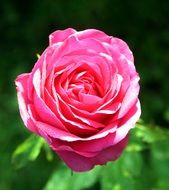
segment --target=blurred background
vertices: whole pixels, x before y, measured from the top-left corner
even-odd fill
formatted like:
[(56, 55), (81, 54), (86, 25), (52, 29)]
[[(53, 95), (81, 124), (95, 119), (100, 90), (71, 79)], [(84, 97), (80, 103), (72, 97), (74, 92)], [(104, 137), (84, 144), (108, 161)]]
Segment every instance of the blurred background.
[[(48, 190), (94, 189), (113, 190), (137, 190), (141, 189), (150, 190), (169, 190), (169, 137), (168, 133), (169, 121), (169, 15), (169, 1), (151, 0), (134, 1), (102, 0), (65, 0), (31, 0), (27, 1), (15, 0), (0, 1), (0, 34), (1, 38), (0, 43), (0, 190), (21, 190), (25, 189), (30, 190), (37, 190), (41, 189)], [(58, 29), (63, 29), (72, 27), (78, 30), (82, 30), (88, 28), (94, 28), (102, 30), (108, 34), (118, 37), (127, 42), (134, 54), (136, 67), (141, 77), (141, 88), (140, 97), (142, 108), (142, 119), (144, 123), (140, 124), (143, 128), (139, 131), (133, 131), (134, 135), (131, 134), (131, 143), (126, 151), (120, 160), (102, 167), (96, 167), (93, 171), (83, 174), (73, 174), (59, 161), (58, 157), (54, 154), (43, 144), (43, 148), (36, 149), (37, 152), (29, 159), (31, 149), (23, 153), (20, 158), (16, 158), (12, 162), (12, 155), (15, 150), (30, 134), (24, 127), (19, 115), (16, 97), (16, 93), (14, 81), (18, 74), (30, 71), (37, 59), (36, 54), (41, 52), (48, 46), (48, 37), (50, 33)], [(22, 145), (21, 150), (25, 146), (33, 148), (38, 145), (36, 137), (31, 137), (31, 143), (35, 140), (35, 144), (29, 144), (30, 138), (26, 141), (29, 145)], [(28, 161), (37, 158), (35, 162)]]

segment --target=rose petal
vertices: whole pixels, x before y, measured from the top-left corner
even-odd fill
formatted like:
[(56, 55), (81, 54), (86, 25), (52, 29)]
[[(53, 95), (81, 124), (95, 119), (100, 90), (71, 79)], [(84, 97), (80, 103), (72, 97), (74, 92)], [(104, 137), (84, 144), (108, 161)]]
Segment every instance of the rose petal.
[(134, 60), (133, 55), (127, 44), (122, 40), (118, 38), (115, 38), (115, 37), (111, 39), (111, 43), (110, 44), (118, 49), (116, 51), (120, 53), (122, 54), (120, 55), (123, 55), (129, 60), (133, 63)]
[(85, 29), (87, 30), (77, 32), (76, 35), (77, 36), (79, 40), (88, 39), (86, 38), (91, 38), (98, 39), (100, 41), (107, 42), (109, 43), (111, 38), (112, 37), (110, 37), (103, 32), (95, 29)]
[(122, 103), (121, 108), (119, 112), (118, 117), (119, 118), (123, 117), (130, 109), (135, 103), (137, 99), (139, 91), (139, 83), (138, 85), (139, 78), (137, 74), (133, 79), (131, 79), (130, 85), (121, 103)]
[(108, 147), (110, 148), (105, 149), (99, 153), (95, 157), (91, 158), (90, 158), (83, 156), (80, 155), (70, 149), (59, 151), (56, 150), (57, 153), (64, 161), (73, 171), (82, 172), (87, 171), (91, 169), (96, 165), (100, 164), (101, 165), (105, 164), (108, 161), (112, 161), (117, 159), (120, 155), (127, 143), (127, 137), (126, 137), (118, 144), (115, 145), (117, 146)]
[(26, 74), (28, 73), (20, 75), (19, 75), (15, 81), (15, 82), (17, 89), (17, 95), (19, 107), (20, 114), (23, 121), (26, 127), (30, 130), (36, 133), (37, 133), (37, 131), (36, 127), (31, 119), (27, 109), (28, 98), (27, 97), (27, 83), (28, 79), (30, 76), (30, 74)]
[(126, 115), (121, 121), (120, 125), (117, 129), (116, 134), (116, 138), (115, 136), (114, 142), (116, 143), (120, 142), (123, 138), (123, 137), (127, 135), (128, 131), (135, 126), (136, 120), (137, 122), (141, 114), (140, 102), (137, 99), (137, 103), (135, 104), (134, 105)]
[(75, 33), (77, 31), (71, 28), (67, 28), (69, 29), (62, 30), (58, 30), (52, 33), (49, 37), (49, 44), (50, 46), (56, 43), (61, 42), (63, 41), (71, 35)]

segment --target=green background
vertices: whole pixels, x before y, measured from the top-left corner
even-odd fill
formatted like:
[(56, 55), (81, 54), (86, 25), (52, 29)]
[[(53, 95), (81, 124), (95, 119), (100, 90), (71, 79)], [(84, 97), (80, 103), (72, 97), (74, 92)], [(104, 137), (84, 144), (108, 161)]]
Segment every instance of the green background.
[[(134, 1), (102, 0), (36, 0), (25, 1), (17, 0), (0, 1), (0, 96), (0, 190), (24, 190), (22, 189), (35, 190), (41, 189), (48, 190), (100, 189), (107, 190), (137, 190), (141, 189), (150, 190), (169, 190), (169, 134), (168, 130), (169, 124), (169, 24), (169, 1), (151, 0)], [(71, 171), (60, 161), (56, 155), (52, 153), (43, 140), (35, 136), (29, 137), (30, 133), (26, 130), (19, 116), (14, 81), (18, 74), (26, 72), (30, 72), (37, 58), (35, 53), (41, 53), (48, 44), (48, 35), (52, 32), (58, 29), (63, 29), (72, 27), (78, 30), (82, 30), (88, 28), (96, 28), (102, 30), (106, 33), (120, 38), (127, 42), (134, 54), (136, 67), (141, 77), (140, 85), (141, 85), (140, 97), (142, 108), (142, 121), (138, 125), (136, 129), (132, 131), (129, 146), (119, 160), (102, 167), (97, 167), (90, 172), (82, 174), (75, 174), (71, 175)], [(24, 144), (20, 145), (27, 137), (28, 139)], [(19, 145), (19, 149), (15, 150)]]

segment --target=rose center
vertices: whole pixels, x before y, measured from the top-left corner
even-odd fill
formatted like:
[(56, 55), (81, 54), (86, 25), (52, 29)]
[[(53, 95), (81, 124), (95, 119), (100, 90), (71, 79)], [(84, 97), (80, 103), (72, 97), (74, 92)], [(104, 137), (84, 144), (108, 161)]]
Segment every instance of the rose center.
[(87, 71), (83, 71), (78, 73), (73, 73), (70, 77), (69, 75), (67, 89), (65, 89), (70, 97), (75, 99), (79, 99), (79, 94), (81, 93), (93, 95), (98, 96), (100, 96), (100, 92), (99, 91), (97, 82), (93, 76), (88, 72)]

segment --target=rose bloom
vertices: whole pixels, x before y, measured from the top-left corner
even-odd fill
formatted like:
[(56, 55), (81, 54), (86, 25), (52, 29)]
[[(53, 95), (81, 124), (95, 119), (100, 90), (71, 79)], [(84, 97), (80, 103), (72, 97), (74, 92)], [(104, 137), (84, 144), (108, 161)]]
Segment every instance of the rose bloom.
[(116, 160), (121, 154), (127, 144), (129, 130), (134, 127), (136, 122), (140, 116), (140, 104), (138, 99), (139, 87), (139, 77), (135, 68), (132, 53), (125, 42), (117, 38), (108, 35), (101, 31), (94, 29), (89, 29), (79, 32), (73, 29), (69, 28), (68, 29), (55, 31), (49, 37), (49, 45), (37, 61), (32, 71), (18, 76), (16, 80), (17, 92), (20, 114), (25, 125), (28, 129), (44, 138), (50, 146), (71, 169), (78, 172), (90, 170), (96, 165), (102, 165), (110, 161)]

